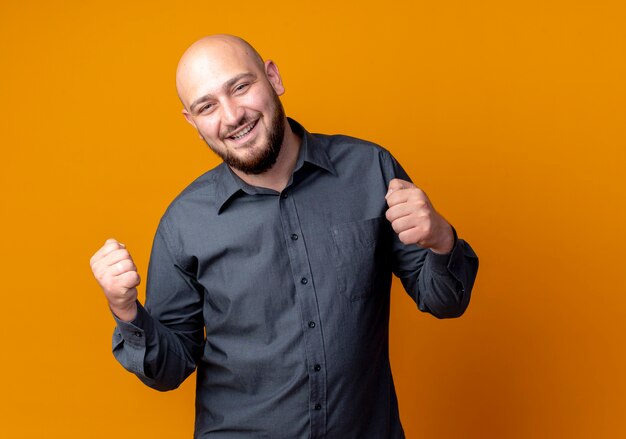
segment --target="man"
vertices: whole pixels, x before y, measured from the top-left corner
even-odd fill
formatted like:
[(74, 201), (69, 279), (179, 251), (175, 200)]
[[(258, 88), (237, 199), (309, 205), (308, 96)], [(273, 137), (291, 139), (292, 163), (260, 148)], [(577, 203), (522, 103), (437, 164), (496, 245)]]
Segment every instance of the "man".
[(184, 53), (177, 70), (177, 88), (186, 119), (224, 163), (198, 178), (173, 201), (158, 226), (150, 259), (145, 308), (137, 300), (138, 272), (125, 246), (110, 238), (91, 260), (92, 269), (105, 294), (117, 323), (112, 349), (118, 361), (146, 384), (158, 390), (174, 389), (197, 368), (197, 385), (195, 438), (403, 438), (388, 356), (389, 297), (392, 271), (397, 275), (420, 309), (441, 318), (460, 316), (467, 307), (478, 264), (476, 255), (417, 188), (390, 154), (380, 146), (345, 136), (312, 135), (286, 116), (278, 96), (285, 92), (278, 69), (272, 61), (264, 61), (248, 43), (234, 36), (218, 35), (200, 39)]

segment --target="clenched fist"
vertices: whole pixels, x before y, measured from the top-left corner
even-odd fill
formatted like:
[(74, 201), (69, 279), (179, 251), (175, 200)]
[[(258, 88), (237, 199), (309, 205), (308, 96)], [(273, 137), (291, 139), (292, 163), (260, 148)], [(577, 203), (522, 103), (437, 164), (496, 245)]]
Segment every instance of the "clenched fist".
[(436, 212), (426, 194), (412, 183), (401, 179), (394, 179), (390, 181), (386, 199), (389, 208), (386, 213), (386, 217), (391, 223), (393, 229), (398, 235), (400, 240), (406, 245), (417, 244), (425, 248), (429, 248), (436, 253), (447, 253), (452, 250), (454, 243), (454, 236), (451, 225), (440, 215)]
[(136, 299), (137, 295), (137, 290), (140, 280), (136, 267), (126, 247), (114, 239), (108, 239), (103, 246), (92, 256), (90, 263), (93, 274), (103, 290), (112, 312), (120, 319), (124, 321), (131, 321), (136, 317), (137, 311)]

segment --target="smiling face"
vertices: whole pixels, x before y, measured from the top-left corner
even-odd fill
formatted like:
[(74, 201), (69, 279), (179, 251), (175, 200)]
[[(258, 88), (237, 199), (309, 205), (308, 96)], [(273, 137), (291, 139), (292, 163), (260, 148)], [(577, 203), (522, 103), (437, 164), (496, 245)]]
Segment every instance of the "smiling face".
[(242, 40), (227, 36), (216, 36), (203, 39), (191, 46), (181, 59), (177, 73), (177, 85), (179, 96), (185, 108), (183, 112), (188, 122), (192, 124), (211, 149), (230, 166), (247, 174), (259, 174), (271, 169), (279, 154), (284, 139), (285, 115), (279, 97), (284, 91), (278, 69), (272, 61), (263, 62), (256, 52)]

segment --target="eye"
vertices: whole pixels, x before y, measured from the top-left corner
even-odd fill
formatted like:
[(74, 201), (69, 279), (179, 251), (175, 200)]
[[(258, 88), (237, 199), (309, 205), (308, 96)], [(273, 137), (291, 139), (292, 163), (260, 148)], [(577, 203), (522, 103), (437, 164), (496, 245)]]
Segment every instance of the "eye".
[(236, 92), (241, 92), (247, 90), (250, 84), (248, 83), (241, 83), (236, 86), (234, 90)]
[(203, 113), (207, 111), (213, 107), (213, 104), (208, 103), (203, 105), (198, 109), (198, 113)]

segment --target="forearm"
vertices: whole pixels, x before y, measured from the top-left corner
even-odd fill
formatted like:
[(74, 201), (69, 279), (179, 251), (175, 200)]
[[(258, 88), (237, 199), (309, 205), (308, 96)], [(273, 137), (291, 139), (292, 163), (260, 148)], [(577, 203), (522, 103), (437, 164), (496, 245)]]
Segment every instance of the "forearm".
[(161, 391), (176, 389), (195, 369), (197, 360), (201, 354), (203, 341), (203, 332), (199, 329), (188, 331), (173, 330), (165, 326), (151, 316), (142, 306), (138, 304), (136, 318), (130, 322), (125, 322), (116, 317), (117, 326), (113, 335), (113, 354), (123, 367), (133, 373), (148, 386)]
[(404, 286), (407, 291), (415, 300), (420, 310), (427, 312), (438, 318), (450, 318), (457, 317), (463, 314), (469, 303), (472, 289), (478, 268), (478, 258), (470, 246), (464, 240), (457, 240), (451, 252), (442, 255), (427, 251), (422, 267), (411, 275), (401, 277)]

